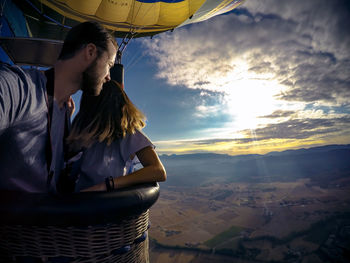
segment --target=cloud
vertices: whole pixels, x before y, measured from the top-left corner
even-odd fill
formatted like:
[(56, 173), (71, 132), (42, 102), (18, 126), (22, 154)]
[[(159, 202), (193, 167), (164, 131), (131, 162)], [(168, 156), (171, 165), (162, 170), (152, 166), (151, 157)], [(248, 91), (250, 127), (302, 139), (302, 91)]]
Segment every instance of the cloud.
[(349, 77), (350, 69), (350, 34), (346, 25), (350, 23), (350, 6), (348, 1), (328, 1), (324, 0), (296, 2), (282, 1), (273, 1), (269, 0), (264, 2), (258, 1), (247, 1), (245, 6), (255, 18), (261, 17), (262, 19), (270, 14), (278, 14), (281, 22), (281, 27), (289, 27), (286, 25), (295, 25), (294, 30), (283, 30), (290, 33), (290, 37), (283, 34), (279, 37), (270, 31), (272, 39), (276, 42), (270, 46), (276, 48), (284, 53), (269, 51), (269, 55), (273, 56), (277, 75), (280, 76), (280, 82), (289, 86), (288, 91), (281, 95), (281, 99), (290, 100), (296, 100), (309, 102), (322, 101), (332, 104), (348, 104), (350, 93), (350, 81)]
[(272, 118), (270, 119), (278, 118), (289, 117), (295, 114), (297, 112), (293, 111), (289, 111), (277, 110), (272, 113), (268, 115), (262, 116), (259, 117), (262, 118)]
[(241, 130), (241, 136), (225, 137), (207, 138), (183, 140), (155, 141), (159, 153), (164, 153), (168, 154), (175, 153), (187, 153), (210, 152), (224, 153), (236, 155), (243, 154), (258, 153), (263, 154), (268, 152), (285, 150), (287, 148), (294, 148), (307, 147), (327, 144), (349, 144), (350, 116), (344, 116), (336, 118), (317, 118), (291, 119), (277, 123), (271, 123), (259, 128), (252, 130)]
[(269, 124), (264, 127), (255, 129), (254, 132), (254, 136), (251, 135), (253, 131), (247, 130), (242, 131), (248, 139), (249, 136), (253, 140), (283, 139), (299, 139), (314, 138), (317, 136), (327, 135), (339, 133), (342, 133), (346, 130), (350, 129), (350, 116), (343, 116), (345, 117), (333, 118), (317, 118), (291, 119), (283, 122), (277, 123), (273, 123)]
[(295, 140), (304, 139), (315, 138), (315, 136), (320, 136), (332, 134), (343, 134), (344, 130), (349, 130), (350, 126), (350, 116), (342, 116), (344, 117), (332, 118), (327, 118), (289, 119), (289, 120), (277, 123), (271, 123), (263, 127), (252, 130), (244, 130), (240, 131), (244, 136), (244, 138), (213, 138), (203, 139), (181, 140), (162, 142), (174, 145), (180, 145), (183, 147), (187, 147), (195, 145), (200, 146), (206, 146), (224, 143), (248, 144), (254, 141), (261, 141), (273, 139), (297, 139)]
[(157, 77), (162, 79), (171, 86), (192, 92), (196, 97), (175, 103), (191, 103), (192, 112), (182, 116), (193, 129), (185, 136), (181, 134), (178, 138), (191, 138), (191, 140), (183, 140), (161, 141), (159, 149), (164, 152), (193, 152), (212, 151), (229, 153), (247, 151), (249, 147), (254, 147), (257, 152), (262, 145), (268, 151), (275, 147), (297, 147), (301, 145), (349, 142), (350, 121), (350, 32), (347, 27), (350, 23), (350, 2), (343, 0), (309, 0), (305, 1), (255, 0), (248, 0), (238, 9), (227, 15), (219, 16), (204, 22), (176, 29), (171, 33), (160, 34), (152, 39), (140, 40), (147, 55), (151, 56), (158, 70)]
[[(286, 88), (277, 95), (279, 100), (305, 102), (309, 103), (320, 102), (330, 105), (348, 105), (350, 97), (350, 34), (347, 26), (350, 22), (350, 9), (348, 1), (335, 0), (331, 1), (323, 0), (294, 1), (265, 0), (249, 0), (244, 3), (239, 11), (233, 14), (220, 16), (201, 23), (178, 29), (172, 33), (162, 34), (152, 40), (142, 40), (148, 53), (156, 59), (159, 70), (158, 77), (164, 79), (171, 85), (179, 85), (194, 89), (202, 89), (220, 92), (230, 92), (238, 88), (234, 83), (245, 78), (261, 78), (267, 80), (275, 79), (280, 84)], [(248, 67), (247, 71), (254, 75), (248, 76), (241, 67), (245, 62)]]

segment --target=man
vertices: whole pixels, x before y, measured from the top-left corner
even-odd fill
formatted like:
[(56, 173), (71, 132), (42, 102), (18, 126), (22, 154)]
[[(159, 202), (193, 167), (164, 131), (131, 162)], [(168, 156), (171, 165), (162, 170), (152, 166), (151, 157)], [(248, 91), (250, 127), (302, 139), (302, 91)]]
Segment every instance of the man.
[(67, 126), (67, 116), (72, 108), (71, 95), (80, 90), (92, 95), (98, 95), (102, 88), (103, 83), (110, 80), (109, 70), (114, 64), (116, 53), (117, 45), (113, 37), (100, 25), (94, 22), (84, 22), (72, 28), (67, 35), (57, 62), (52, 69), (45, 72), (33, 69), (29, 70), (24, 70), (18, 67), (5, 64), (0, 64), (0, 189), (18, 190), (32, 192), (56, 191), (56, 183), (64, 164), (63, 143)]

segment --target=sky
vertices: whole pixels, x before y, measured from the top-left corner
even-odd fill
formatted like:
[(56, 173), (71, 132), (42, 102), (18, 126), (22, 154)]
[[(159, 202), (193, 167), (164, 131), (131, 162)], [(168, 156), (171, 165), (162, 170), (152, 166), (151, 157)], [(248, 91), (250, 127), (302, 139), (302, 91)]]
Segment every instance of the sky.
[[(350, 0), (246, 0), (240, 7), (227, 14), (217, 16), (206, 21), (177, 28), (172, 32), (162, 33), (150, 38), (138, 38), (131, 41), (124, 52), (123, 61), (125, 68), (125, 89), (131, 100), (144, 112), (148, 119), (146, 127), (144, 131), (153, 142), (159, 154), (181, 154), (210, 152), (234, 155), (249, 154), (263, 154), (273, 151), (279, 151), (332, 144), (350, 144), (350, 31), (347, 27), (350, 23)], [(78, 108), (81, 91), (74, 96)]]
[(203, 22), (178, 28), (171, 32), (159, 34), (151, 38), (141, 38), (132, 40), (123, 55), (126, 92), (134, 103), (146, 114), (148, 121), (144, 131), (154, 143), (159, 154), (180, 154), (204, 152), (211, 152), (235, 155), (256, 153), (263, 154), (268, 152), (302, 148), (331, 144), (350, 144), (350, 32), (348, 28), (350, 21), (350, 1), (338, 0), (246, 0), (239, 8), (227, 14), (218, 16)]

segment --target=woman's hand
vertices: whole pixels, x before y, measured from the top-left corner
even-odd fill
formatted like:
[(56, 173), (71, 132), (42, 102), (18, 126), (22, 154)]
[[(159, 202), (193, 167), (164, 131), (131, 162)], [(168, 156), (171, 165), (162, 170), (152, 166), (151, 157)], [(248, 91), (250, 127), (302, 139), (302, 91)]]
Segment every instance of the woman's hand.
[(97, 191), (105, 191), (107, 190), (106, 187), (105, 183), (100, 183), (102, 184), (95, 185), (91, 187), (81, 190), (81, 192)]
[(70, 116), (71, 118), (73, 114), (74, 114), (75, 110), (75, 103), (71, 96), (70, 96), (67, 102), (68, 109)]

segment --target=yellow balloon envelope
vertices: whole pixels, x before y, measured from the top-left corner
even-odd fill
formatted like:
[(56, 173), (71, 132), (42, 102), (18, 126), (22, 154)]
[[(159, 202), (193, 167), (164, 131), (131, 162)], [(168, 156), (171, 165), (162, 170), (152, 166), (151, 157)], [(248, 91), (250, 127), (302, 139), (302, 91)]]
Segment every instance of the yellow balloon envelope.
[(143, 35), (152, 35), (161, 32), (173, 29), (180, 26), (197, 22), (203, 21), (217, 15), (228, 12), (240, 5), (245, 0), (144, 0), (40, 0), (41, 5), (61, 15), (60, 21), (62, 22), (70, 20), (82, 22), (88, 20), (92, 20), (100, 22), (107, 28), (116, 32), (131, 32)]

